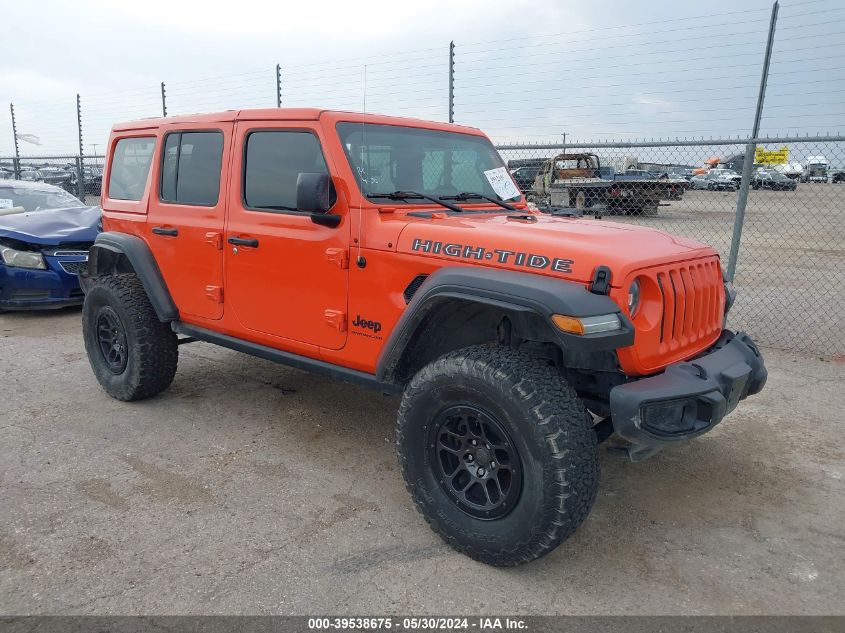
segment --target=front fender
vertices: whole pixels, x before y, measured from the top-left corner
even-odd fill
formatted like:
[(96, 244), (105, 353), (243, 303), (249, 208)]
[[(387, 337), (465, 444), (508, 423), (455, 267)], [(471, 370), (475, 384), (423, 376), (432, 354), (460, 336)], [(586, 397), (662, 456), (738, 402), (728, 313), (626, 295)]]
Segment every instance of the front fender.
[[(404, 353), (428, 314), (448, 300), (477, 303), (504, 310), (518, 318), (530, 328), (539, 321), (544, 324), (543, 335), (551, 338), (563, 348), (583, 352), (610, 350), (631, 345), (634, 339), (634, 326), (621, 312), (618, 305), (607, 296), (594, 294), (581, 284), (539, 275), (474, 267), (443, 267), (430, 275), (415, 294), (390, 335), (381, 353), (377, 367), (377, 377), (384, 382), (392, 382)], [(617, 331), (587, 335), (578, 335), (562, 332), (550, 321), (553, 313), (577, 317), (618, 314), (623, 329)]]

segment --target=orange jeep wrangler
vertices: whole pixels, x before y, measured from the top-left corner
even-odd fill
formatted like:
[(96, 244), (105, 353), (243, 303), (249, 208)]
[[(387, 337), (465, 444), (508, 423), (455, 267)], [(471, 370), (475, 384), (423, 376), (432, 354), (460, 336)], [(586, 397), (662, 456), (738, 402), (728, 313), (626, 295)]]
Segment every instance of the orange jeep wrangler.
[(597, 445), (615, 433), (614, 451), (636, 460), (712, 429), (742, 399), (761, 390), (768, 376), (759, 351), (747, 335), (723, 329), (734, 292), (723, 278), (717, 253), (706, 245), (647, 228), (583, 218), (545, 215), (529, 207), (488, 138), (475, 128), (426, 121), (312, 109), (264, 109), (146, 120), (114, 126), (109, 140), (102, 195), (104, 232), (97, 238), (81, 281), (86, 294), (82, 324), (86, 349), (96, 378), (110, 395), (125, 402), (153, 396), (169, 387), (176, 373), (179, 344), (200, 340), (402, 396), (396, 424), (396, 445), (405, 483), (426, 520), (452, 547), (492, 565), (516, 565), (549, 553), (582, 523), (595, 500), (599, 476)]

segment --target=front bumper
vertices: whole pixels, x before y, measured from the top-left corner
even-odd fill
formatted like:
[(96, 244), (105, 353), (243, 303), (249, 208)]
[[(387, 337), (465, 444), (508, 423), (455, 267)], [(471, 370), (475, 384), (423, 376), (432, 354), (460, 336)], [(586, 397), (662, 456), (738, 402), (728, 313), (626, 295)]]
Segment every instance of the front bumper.
[(726, 330), (713, 347), (700, 357), (671, 365), (661, 374), (614, 387), (610, 393), (611, 420), (616, 433), (632, 445), (623, 449), (632, 460), (644, 459), (669, 444), (687, 440), (707, 432), (717, 424), (746, 397), (757, 393), (765, 386), (767, 371), (757, 346), (745, 333), (734, 334)]
[(5, 266), (0, 262), (0, 310), (22, 310), (55, 309), (82, 304), (84, 298), (77, 275), (65, 269), (66, 267), (72, 270), (71, 264), (83, 264), (87, 258), (77, 256), (57, 258), (46, 256), (47, 269), (29, 269)]

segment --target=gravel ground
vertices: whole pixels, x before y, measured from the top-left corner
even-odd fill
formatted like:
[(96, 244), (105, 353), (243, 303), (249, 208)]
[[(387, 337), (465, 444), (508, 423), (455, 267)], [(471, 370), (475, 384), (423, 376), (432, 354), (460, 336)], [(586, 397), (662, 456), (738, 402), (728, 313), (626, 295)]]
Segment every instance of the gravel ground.
[(0, 614), (268, 613), (295, 614), (349, 613), (720, 614), (842, 614), (845, 599), (845, 451), (842, 447), (845, 363), (766, 350), (771, 381), (762, 394), (746, 402), (711, 434), (637, 464), (601, 456), (602, 484), (594, 511), (576, 535), (546, 558), (521, 568), (500, 571), (454, 553), (427, 528), (404, 489), (393, 452), (393, 422), (398, 399), (200, 343), (182, 346), (179, 371), (171, 389), (150, 401), (128, 404), (109, 399), (93, 379), (81, 341), (78, 309), (53, 313), (0, 315), (0, 394)]

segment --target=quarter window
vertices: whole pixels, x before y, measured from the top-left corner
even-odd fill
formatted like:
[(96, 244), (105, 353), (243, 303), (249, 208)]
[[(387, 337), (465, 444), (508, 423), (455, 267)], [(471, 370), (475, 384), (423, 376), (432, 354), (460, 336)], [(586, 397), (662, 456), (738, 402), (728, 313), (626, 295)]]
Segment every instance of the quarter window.
[(277, 131), (256, 131), (249, 134), (246, 141), (244, 183), (243, 197), (245, 206), (249, 208), (270, 211), (296, 211), (296, 189), (298, 174), (303, 173), (328, 173), (319, 141), (314, 134), (306, 131)]
[(166, 135), (162, 167), (160, 193), (160, 199), (164, 202), (190, 205), (215, 206), (218, 200), (223, 146), (223, 134), (218, 131), (203, 131), (201, 132), (177, 132)]
[(121, 139), (116, 143), (112, 159), (108, 193), (110, 198), (120, 200), (139, 201), (143, 195), (156, 142), (154, 137), (135, 137)]

